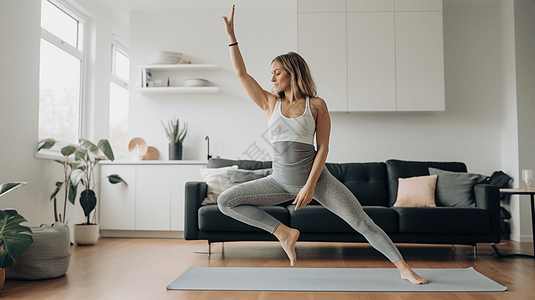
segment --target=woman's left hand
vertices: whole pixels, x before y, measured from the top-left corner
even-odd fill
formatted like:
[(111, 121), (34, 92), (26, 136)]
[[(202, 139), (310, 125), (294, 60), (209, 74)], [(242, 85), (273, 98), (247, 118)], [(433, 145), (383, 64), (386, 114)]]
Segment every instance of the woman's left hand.
[(293, 203), (291, 204), (296, 204), (296, 206), (295, 210), (298, 210), (311, 202), (313, 198), (314, 188), (310, 186), (306, 185), (299, 191)]

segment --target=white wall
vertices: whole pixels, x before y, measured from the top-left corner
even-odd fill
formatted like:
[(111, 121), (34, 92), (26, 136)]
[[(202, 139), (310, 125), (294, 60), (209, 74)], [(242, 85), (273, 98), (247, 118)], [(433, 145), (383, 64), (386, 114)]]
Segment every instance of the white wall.
[[(514, 4), (515, 22), (515, 46), (516, 68), (517, 103), (518, 113), (518, 127), (519, 161), (518, 168), (520, 172), (515, 174), (517, 178), (521, 181), (521, 169), (530, 169), (535, 170), (535, 86), (535, 19), (535, 1), (531, 0), (515, 0)], [(516, 240), (527, 241), (532, 241), (533, 233), (529, 221), (531, 219), (530, 206), (527, 196), (522, 196), (522, 200), (519, 204), (519, 216), (521, 221), (512, 233), (520, 237)], [(523, 181), (519, 187), (526, 187)]]
[[(171, 94), (145, 95), (131, 90), (130, 97), (129, 133), (131, 138), (142, 137), (148, 144), (157, 148), (160, 153), (160, 159), (168, 160), (168, 142), (160, 120), (166, 121), (176, 116), (180, 121), (188, 123), (188, 133), (184, 141), (183, 159), (190, 160), (206, 159), (207, 151), (205, 136), (210, 136), (210, 145), (213, 155), (229, 158), (246, 157), (241, 155), (255, 140), (260, 147), (271, 151), (270, 145), (260, 137), (267, 128), (267, 116), (247, 96), (234, 74), (229, 54), (228, 38), (222, 16), (229, 14), (231, 4), (219, 8), (158, 11), (133, 11), (130, 16), (130, 40), (131, 78), (137, 78), (135, 66), (147, 64), (147, 53), (154, 51), (174, 51), (184, 53), (184, 59), (197, 63), (217, 64), (221, 67), (219, 71), (170, 73), (172, 84), (183, 84), (183, 80), (189, 78), (205, 78), (221, 88), (221, 92), (217, 94)], [(280, 54), (296, 49), (297, 32), (296, 9), (295, 1), (286, 1), (285, 7), (240, 8), (236, 9), (236, 34), (249, 71), (265, 89), (271, 89), (271, 59)], [(163, 81), (167, 82), (167, 77), (163, 76)]]
[[(464, 161), (470, 171), (489, 175), (500, 168), (500, 113), (499, 37), (497, 1), (474, 0), (470, 1), (444, 1), (444, 31), (446, 96), (446, 112), (441, 114), (333, 114), (330, 147), (328, 162), (367, 161), (384, 161), (391, 158), (422, 160)], [(195, 63), (215, 63), (222, 67), (221, 71), (182, 75), (179, 79), (201, 76), (208, 78), (221, 88), (222, 93), (211, 95), (145, 95), (135, 92), (131, 92), (130, 115), (130, 137), (141, 137), (160, 151), (160, 159), (167, 159), (167, 142), (160, 121), (176, 116), (189, 124), (189, 131), (184, 143), (184, 159), (204, 159), (206, 155), (205, 136), (209, 134), (214, 155), (226, 158), (245, 158), (244, 152), (253, 142), (271, 152), (269, 144), (261, 137), (267, 128), (265, 115), (246, 95), (233, 74), (227, 46), (228, 42), (221, 16), (228, 14), (228, 8), (216, 9), (194, 9), (163, 11), (136, 11), (131, 13), (131, 61), (133, 66), (147, 63), (146, 52), (164, 50), (181, 52)], [(287, 9), (275, 7), (268, 9), (238, 8), (236, 12), (237, 37), (249, 71), (265, 89), (270, 89), (270, 61), (276, 55), (297, 49), (296, 10), (293, 6)]]
[[(32, 0), (0, 0), (0, 38), (3, 42), (0, 48), (0, 63), (2, 70), (0, 81), (1, 98), (0, 103), (0, 183), (11, 181), (27, 181), (27, 185), (3, 197), (0, 201), (0, 208), (13, 207), (27, 219), (30, 226), (54, 222), (53, 205), (49, 198), (55, 187), (55, 181), (62, 181), (63, 176), (62, 167), (51, 160), (34, 158), (38, 139), (39, 75), (39, 62), (41, 29), (40, 24), (40, 1)], [(120, 28), (123, 24), (119, 22), (111, 22), (113, 15), (98, 2), (87, 0), (72, 1), (67, 2), (80, 9), (79, 4), (83, 4), (83, 13), (88, 16), (88, 34), (93, 46), (88, 51), (88, 70), (93, 74), (85, 78), (88, 87), (84, 96), (84, 106), (91, 112), (90, 117), (84, 120), (84, 137), (92, 139), (106, 137), (107, 131), (107, 108), (109, 90), (110, 46), (112, 26), (116, 26), (118, 32), (127, 32)], [(72, 225), (84, 220), (83, 211), (77, 202), (75, 207), (68, 203), (67, 216), (72, 233)]]

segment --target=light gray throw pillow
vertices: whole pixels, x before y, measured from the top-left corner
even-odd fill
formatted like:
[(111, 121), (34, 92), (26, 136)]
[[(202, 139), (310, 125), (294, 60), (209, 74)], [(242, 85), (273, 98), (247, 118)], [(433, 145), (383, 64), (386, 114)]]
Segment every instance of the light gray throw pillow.
[(438, 175), (436, 187), (435, 201), (437, 206), (454, 207), (475, 207), (475, 201), (474, 186), (483, 181), (488, 177), (483, 175), (470, 173), (446, 171), (434, 168), (429, 168), (429, 173), (432, 175)]
[(273, 173), (272, 167), (267, 169), (249, 170), (238, 169), (234, 170), (228, 170), (227, 172), (229, 176), (231, 181), (234, 183), (241, 183), (254, 180), (265, 177)]

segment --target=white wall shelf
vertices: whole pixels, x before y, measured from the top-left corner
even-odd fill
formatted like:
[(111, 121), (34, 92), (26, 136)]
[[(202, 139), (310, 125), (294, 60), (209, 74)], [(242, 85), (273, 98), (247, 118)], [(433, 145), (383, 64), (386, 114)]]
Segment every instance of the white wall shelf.
[(215, 70), (219, 70), (221, 68), (217, 65), (213, 64), (154, 64), (150, 65), (144, 65), (135, 67), (138, 69), (147, 69), (155, 71), (177, 71), (181, 70), (186, 71), (200, 70), (205, 71)]
[[(149, 65), (143, 65), (135, 67), (140, 70), (142, 78), (138, 78), (139, 81), (144, 83), (147, 81), (148, 73), (151, 73), (153, 78), (156, 78), (154, 72), (179, 72), (202, 71), (215, 71), (220, 69), (219, 65), (211, 64), (153, 64)], [(165, 94), (188, 93), (219, 93), (220, 91), (219, 87), (212, 86), (196, 87), (173, 86), (165, 87), (137, 87), (135, 91), (145, 94)]]
[(146, 88), (136, 88), (135, 90), (142, 93), (152, 94), (165, 93), (219, 93), (220, 91), (219, 87), (148, 87)]

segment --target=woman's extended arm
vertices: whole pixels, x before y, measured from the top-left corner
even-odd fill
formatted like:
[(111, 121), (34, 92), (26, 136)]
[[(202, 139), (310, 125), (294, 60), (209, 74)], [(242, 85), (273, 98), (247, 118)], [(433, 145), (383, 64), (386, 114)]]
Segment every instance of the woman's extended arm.
[(269, 109), (268, 100), (272, 94), (261, 87), (256, 81), (256, 80), (247, 73), (245, 64), (238, 46), (234, 30), (234, 16), (235, 6), (233, 5), (230, 18), (223, 16), (226, 25), (226, 29), (229, 36), (230, 44), (236, 44), (230, 47), (230, 53), (236, 75), (239, 79), (242, 85), (249, 96), (257, 105), (265, 111)]
[(298, 194), (293, 204), (296, 204), (296, 210), (297, 210), (308, 204), (312, 201), (314, 189), (319, 178), (324, 168), (328, 152), (330, 133), (331, 125), (329, 113), (325, 101), (320, 98), (315, 98), (315, 105), (318, 109), (316, 120), (316, 137), (317, 151), (310, 174), (305, 185)]

